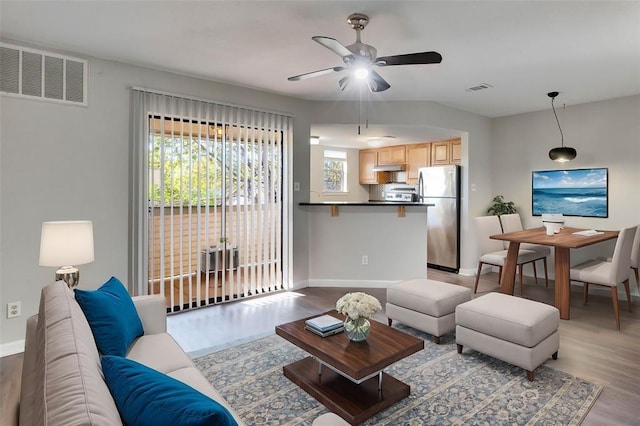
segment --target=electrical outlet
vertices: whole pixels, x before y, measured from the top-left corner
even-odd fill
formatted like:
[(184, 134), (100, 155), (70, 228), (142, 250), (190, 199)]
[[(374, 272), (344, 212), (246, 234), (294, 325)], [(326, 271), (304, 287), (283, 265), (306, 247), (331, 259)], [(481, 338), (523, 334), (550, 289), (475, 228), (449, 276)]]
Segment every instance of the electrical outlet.
[(363, 255), (362, 258), (362, 265), (368, 265), (368, 257), (367, 255)]
[(7, 304), (7, 318), (11, 318), (20, 317), (21, 315), (21, 302), (17, 301), (19, 302), (12, 302)]

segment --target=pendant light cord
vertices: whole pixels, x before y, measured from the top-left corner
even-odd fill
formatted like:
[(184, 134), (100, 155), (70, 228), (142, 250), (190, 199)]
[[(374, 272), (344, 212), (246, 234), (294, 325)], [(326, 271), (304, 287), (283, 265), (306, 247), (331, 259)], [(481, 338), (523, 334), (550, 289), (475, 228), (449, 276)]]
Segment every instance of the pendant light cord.
[(561, 146), (564, 147), (563, 138), (563, 134), (556, 111), (555, 110), (554, 103), (555, 97), (552, 97), (552, 107), (559, 129), (561, 136)]

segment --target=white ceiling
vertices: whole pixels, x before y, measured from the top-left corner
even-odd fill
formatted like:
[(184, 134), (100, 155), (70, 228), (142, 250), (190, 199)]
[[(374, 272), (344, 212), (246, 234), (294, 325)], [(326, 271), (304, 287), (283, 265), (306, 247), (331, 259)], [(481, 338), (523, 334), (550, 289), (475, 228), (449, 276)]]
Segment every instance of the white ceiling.
[[(561, 92), (555, 103), (570, 105), (640, 94), (640, 1), (330, 1), (319, 0), (281, 1), (3, 1), (0, 5), (0, 36), (4, 39), (196, 76), (309, 100), (354, 100), (356, 95), (341, 92), (338, 87), (339, 73), (291, 83), (286, 77), (342, 64), (342, 58), (310, 39), (315, 35), (332, 36), (347, 46), (355, 41), (355, 32), (345, 23), (349, 13), (360, 12), (369, 15), (371, 21), (362, 34), (363, 42), (373, 45), (381, 56), (435, 50), (443, 56), (442, 64), (385, 67), (377, 70), (391, 85), (390, 89), (371, 97), (375, 101), (431, 101), (489, 117), (499, 117), (550, 108), (547, 92), (554, 90)], [(493, 88), (474, 92), (465, 89), (486, 82)], [(385, 134), (403, 129), (378, 129)]]

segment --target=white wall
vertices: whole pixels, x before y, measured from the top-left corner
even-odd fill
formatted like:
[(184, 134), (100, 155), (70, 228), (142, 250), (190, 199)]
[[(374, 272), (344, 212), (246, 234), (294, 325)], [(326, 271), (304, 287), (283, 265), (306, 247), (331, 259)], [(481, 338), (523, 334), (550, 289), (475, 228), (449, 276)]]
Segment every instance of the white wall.
[[(577, 159), (566, 163), (555, 163), (548, 158), (548, 150), (560, 145), (560, 134), (551, 109), (543, 111), (494, 119), (492, 123), (493, 141), (491, 149), (490, 174), (493, 185), (493, 195), (503, 194), (507, 200), (514, 201), (525, 227), (541, 226), (540, 217), (533, 217), (531, 213), (531, 175), (533, 170), (549, 170), (569, 168), (607, 167), (609, 180), (609, 218), (566, 217), (567, 226), (613, 230), (640, 224), (640, 96), (622, 98), (567, 107), (556, 110), (564, 134), (565, 145), (577, 149)], [(592, 246), (571, 252), (572, 264), (594, 255), (611, 256), (615, 241)], [(490, 197), (484, 203), (489, 206)], [(553, 260), (549, 264), (553, 272)]]
[[(219, 101), (290, 113), (295, 112), (293, 162), (293, 179), (308, 187), (309, 141), (309, 122), (305, 102), (262, 92), (109, 61), (89, 58), (89, 107), (81, 107), (2, 96), (0, 100), (1, 116), (0, 128), (1, 164), (0, 174), (2, 215), (0, 224), (2, 257), (0, 261), (0, 344), (24, 340), (26, 318), (37, 312), (41, 287), (53, 281), (54, 268), (38, 267), (40, 230), (43, 220), (87, 219), (94, 221), (95, 263), (81, 266), (81, 288), (95, 288), (114, 274), (126, 281), (129, 258), (128, 245), (129, 142), (131, 113), (130, 90), (132, 86), (139, 86)], [(307, 211), (298, 207), (300, 193), (293, 193), (293, 281), (305, 281), (308, 276)], [(6, 320), (6, 302), (22, 301), (22, 317)]]
[[(310, 145), (310, 179), (309, 202), (339, 201), (368, 201), (369, 198), (368, 185), (360, 185), (359, 180), (359, 150), (321, 145)], [(336, 194), (323, 192), (323, 184), (324, 152), (327, 149), (347, 152), (347, 192)]]

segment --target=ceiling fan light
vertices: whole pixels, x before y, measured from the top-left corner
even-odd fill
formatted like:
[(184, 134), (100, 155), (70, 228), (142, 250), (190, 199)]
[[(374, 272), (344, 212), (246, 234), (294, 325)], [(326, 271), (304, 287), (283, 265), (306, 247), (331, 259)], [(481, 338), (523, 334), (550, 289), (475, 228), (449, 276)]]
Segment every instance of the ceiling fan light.
[(562, 162), (567, 162), (576, 158), (577, 152), (574, 148), (568, 147), (557, 147), (549, 150), (549, 158), (554, 161), (564, 163)]
[(364, 68), (356, 68), (354, 71), (354, 76), (358, 79), (363, 80), (361, 79), (365, 79), (368, 77), (369, 73), (368, 69)]

